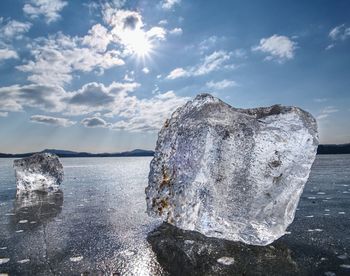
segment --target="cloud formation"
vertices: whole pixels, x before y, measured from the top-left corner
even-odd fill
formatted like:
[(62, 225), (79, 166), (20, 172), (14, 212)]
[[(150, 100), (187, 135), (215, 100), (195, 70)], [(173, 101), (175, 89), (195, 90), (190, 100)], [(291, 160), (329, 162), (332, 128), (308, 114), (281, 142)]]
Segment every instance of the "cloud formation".
[(97, 117), (91, 117), (89, 118), (84, 118), (81, 122), (82, 125), (86, 127), (92, 128), (101, 127), (108, 127), (111, 125), (101, 118)]
[(66, 92), (60, 87), (56, 86), (46, 85), (31, 84), (29, 85), (14, 85), (0, 88), (0, 110), (5, 111), (22, 111), (26, 107), (33, 107), (37, 108), (41, 110), (52, 112), (58, 112), (62, 110), (64, 106), (61, 102), (61, 99), (66, 96)]
[[(16, 66), (17, 69), (28, 74), (27, 80), (33, 83), (40, 84), (46, 84), (62, 86), (71, 83), (75, 72), (85, 73), (94, 72), (98, 75), (102, 75), (105, 70), (125, 64), (124, 59), (136, 53), (141, 55), (145, 54), (154, 47), (156, 43), (166, 39), (167, 32), (163, 27), (155, 26), (146, 28), (142, 20), (141, 14), (137, 11), (119, 9), (125, 4), (124, 1), (112, 1), (98, 4), (96, 5), (102, 9), (102, 16), (105, 26), (99, 23), (93, 25), (86, 35), (82, 36), (74, 36), (66, 35), (61, 32), (45, 37), (40, 37), (33, 40), (27, 45), (29, 49), (31, 56), (29, 60), (25, 60), (23, 64)], [(25, 10), (36, 16), (39, 11), (50, 9), (57, 12), (65, 6), (68, 2), (56, 0), (53, 1), (41, 0), (37, 2), (31, 1), (25, 5)], [(2, 59), (17, 58), (14, 50), (8, 48), (9, 52), (2, 52)], [(30, 26), (22, 23), (20, 32), (25, 32)], [(50, 17), (51, 22), (59, 17), (59, 13), (56, 17)], [(15, 23), (19, 26), (19, 22)]]
[(46, 23), (49, 24), (58, 20), (61, 18), (60, 14), (61, 10), (69, 3), (67, 1), (59, 0), (28, 0), (26, 4), (24, 5), (23, 10), (26, 15), (33, 19), (36, 19), (40, 17), (43, 17)]
[(135, 97), (129, 97), (130, 104), (124, 107), (126, 108), (118, 114), (125, 118), (115, 123), (111, 127), (112, 129), (121, 130), (127, 130), (132, 132), (149, 131), (158, 131), (164, 123), (167, 118), (179, 107), (186, 103), (190, 99), (187, 97), (180, 97), (176, 95), (172, 90), (162, 94), (158, 94), (151, 98), (147, 99), (139, 99)]
[(185, 69), (181, 68), (176, 68), (174, 69), (170, 72), (166, 78), (171, 80), (179, 78), (188, 76), (188, 72)]
[(99, 52), (104, 52), (106, 51), (108, 46), (112, 39), (112, 35), (109, 33), (108, 29), (103, 26), (100, 24), (94, 24), (90, 30), (89, 30), (87, 35), (83, 37), (82, 43), (83, 45), (87, 45)]
[[(166, 118), (168, 118), (174, 110), (185, 103), (190, 98), (184, 97), (178, 97), (172, 90), (162, 94), (158, 94), (151, 98), (147, 99), (140, 99), (135, 96), (129, 95), (128, 93), (119, 91), (119, 93), (114, 92), (115, 98), (113, 104), (108, 103), (100, 110), (103, 112), (108, 112), (102, 115), (111, 119), (117, 119), (117, 121), (113, 123), (108, 123), (103, 119), (101, 118), (100, 114), (91, 117), (85, 118), (80, 123), (86, 127), (105, 127), (116, 130), (124, 130), (132, 132), (149, 131), (157, 131), (160, 129)], [(107, 91), (111, 92), (111, 87), (104, 87)], [(98, 110), (95, 107), (94, 110)]]
[(5, 23), (7, 24), (1, 24), (0, 27), (0, 38), (4, 40), (10, 40), (14, 38), (18, 39), (22, 38), (22, 35), (30, 30), (32, 24), (28, 22), (22, 22), (15, 20), (10, 20)]
[(74, 121), (67, 120), (69, 119), (55, 117), (42, 115), (34, 115), (30, 117), (30, 121), (37, 123), (45, 124), (50, 125), (65, 127), (73, 126), (75, 123)]
[(145, 74), (149, 74), (150, 72), (150, 70), (146, 67), (145, 66), (142, 70), (143, 73)]
[(88, 38), (72, 37), (59, 33), (45, 38), (41, 38), (33, 41), (30, 45), (31, 52), (33, 59), (22, 65), (16, 67), (18, 70), (29, 73), (28, 80), (34, 83), (56, 85), (63, 85), (72, 81), (72, 73), (76, 71), (85, 72), (90, 72), (94, 70), (103, 70), (118, 66), (124, 65), (124, 61), (120, 57), (121, 53), (116, 50), (101, 51), (101, 48), (105, 48), (95, 39), (96, 47), (91, 48), (85, 46), (86, 43), (93, 43)]
[(12, 43), (14, 39), (21, 39), (24, 33), (28, 32), (31, 27), (31, 24), (26, 22), (21, 22), (14, 20), (5, 20), (0, 16), (0, 60), (14, 59), (18, 59), (19, 57), (15, 47), (13, 47)]
[(1, 60), (12, 59), (18, 59), (18, 55), (16, 51), (6, 48), (2, 49), (0, 49), (0, 62)]
[(345, 23), (335, 27), (330, 31), (329, 36), (332, 40), (345, 40), (349, 38), (350, 36), (350, 27), (346, 27)]
[[(89, 83), (75, 91), (65, 91), (63, 87), (33, 84), (20, 86), (16, 85), (0, 88), (0, 112), (6, 112), (22, 111), (33, 107), (46, 112), (59, 112), (68, 116), (79, 116), (99, 112), (103, 115), (96, 115), (86, 118), (81, 121), (82, 125), (89, 127), (107, 127), (118, 130), (137, 131), (152, 131), (159, 130), (166, 118), (168, 118), (174, 110), (185, 103), (190, 98), (178, 96), (172, 91), (161, 94), (157, 94), (150, 98), (140, 98), (131, 93), (140, 85), (137, 83), (120, 83), (114, 82), (107, 86), (101, 83)], [(70, 125), (73, 121), (54, 120), (55, 117), (40, 115), (35, 115), (31, 120), (36, 122), (66, 126)], [(103, 123), (101, 116), (109, 117), (114, 123)]]
[(169, 30), (169, 34), (173, 35), (178, 36), (182, 35), (183, 31), (182, 28), (177, 27), (171, 30)]
[(231, 53), (224, 51), (220, 50), (222, 51), (216, 51), (211, 54), (204, 57), (200, 63), (194, 66), (189, 67), (185, 69), (180, 67), (175, 69), (170, 72), (166, 78), (171, 80), (183, 77), (199, 76), (206, 75), (214, 71), (216, 71), (225, 67), (226, 62), (231, 59)]
[(179, 5), (181, 2), (181, 0), (163, 0), (161, 3), (161, 7), (165, 10), (169, 10), (173, 8), (175, 5)]
[[(26, 45), (29, 54), (16, 69), (27, 74), (29, 84), (0, 87), (0, 116), (7, 116), (8, 112), (25, 111), (33, 108), (46, 113), (54, 112), (63, 114), (66, 118), (44, 115), (34, 115), (30, 117), (30, 121), (37, 123), (67, 127), (72, 125), (79, 121), (84, 127), (102, 127), (116, 130), (139, 131), (153, 131), (158, 130), (175, 109), (184, 104), (190, 98), (176, 95), (174, 91), (160, 93), (158, 88), (149, 98), (139, 96), (134, 92), (141, 85), (134, 81), (135, 76), (133, 72), (126, 70), (126, 82), (113, 82), (108, 85), (97, 82), (86, 83), (78, 89), (67, 90), (65, 87), (72, 82), (74, 76), (78, 73), (85, 73), (94, 72), (98, 74), (112, 67), (124, 65), (125, 61), (137, 51), (136, 47), (148, 42), (154, 48), (158, 42), (165, 40), (168, 35), (178, 36), (182, 34), (182, 28), (178, 27), (166, 29), (161, 26), (152, 26), (145, 24), (139, 11), (120, 9), (126, 2), (116, 0), (97, 4), (89, 7), (94, 9), (101, 8), (103, 21), (92, 26), (84, 35), (78, 36), (66, 35), (61, 32), (29, 40)], [(169, 78), (197, 76), (202, 76), (226, 66), (227, 61), (231, 58), (231, 53), (224, 51), (215, 51), (203, 57), (197, 65), (179, 68), (171, 73)], [(48, 24), (59, 20), (61, 11), (69, 2), (61, 0), (27, 0), (23, 9), (26, 15), (33, 19), (43, 17)], [(31, 29), (32, 23), (9, 20), (5, 24), (1, 18), (0, 36), (8, 41), (22, 37)], [(18, 58), (16, 51), (11, 48), (0, 49), (0, 59)], [(179, 4), (180, 0), (167, 0), (162, 2), (162, 8), (168, 10)], [(212, 83), (208, 85), (220, 87), (232, 85), (229, 81)], [(150, 68), (143, 66), (140, 70), (145, 74), (150, 74)]]
[(253, 51), (260, 51), (266, 54), (268, 54), (265, 59), (268, 60), (274, 60), (280, 63), (282, 63), (288, 60), (293, 59), (294, 55), (297, 45), (296, 43), (286, 36), (282, 36), (274, 34), (270, 37), (261, 39), (259, 45), (252, 48)]
[(68, 104), (67, 109), (69, 114), (85, 114), (93, 112), (101, 111), (116, 112), (116, 114), (127, 105), (129, 104), (128, 99), (129, 98), (128, 93), (133, 91), (139, 87), (139, 83), (131, 82), (124, 83), (112, 82), (108, 87), (101, 83), (96, 83), (94, 82), (86, 84), (80, 89), (76, 91), (69, 93), (68, 96), (63, 99), (64, 102)]
[(209, 36), (209, 37), (203, 40), (199, 43), (198, 47), (202, 53), (208, 50), (213, 48), (217, 43), (219, 39), (217, 36), (213, 35), (214, 36)]
[[(81, 37), (66, 35), (60, 32), (53, 35), (49, 35), (47, 38), (41, 37), (31, 41), (28, 45), (32, 59), (16, 67), (20, 71), (28, 73), (27, 79), (33, 83), (55, 85), (61, 86), (68, 84), (72, 81), (74, 72), (94, 72), (99, 75), (103, 74), (105, 70), (116, 66), (120, 66), (125, 64), (123, 59), (137, 51), (141, 51), (138, 47), (158, 41), (164, 40), (166, 36), (166, 30), (160, 27), (156, 26), (146, 30), (142, 21), (142, 17), (140, 13), (136, 11), (117, 9), (114, 7), (122, 5), (121, 1), (115, 1), (115, 2), (102, 5), (103, 18), (108, 27), (98, 24), (93, 25), (86, 35)], [(50, 1), (43, 0), (35, 2), (39, 10), (50, 9), (56, 7), (55, 11), (59, 11), (58, 7), (63, 8), (67, 3), (63, 1)], [(1, 59), (17, 58), (17, 54), (14, 50), (8, 49), (2, 51)], [(27, 6), (32, 4), (26, 4), (26, 10), (31, 10)], [(22, 25), (22, 32), (26, 29)]]
[(224, 79), (224, 80), (216, 82), (210, 81), (206, 83), (206, 85), (209, 89), (218, 90), (222, 90), (226, 88), (231, 87), (237, 86), (237, 83), (235, 81)]
[(321, 110), (319, 114), (316, 118), (318, 120), (323, 120), (329, 117), (331, 115), (329, 114), (335, 113), (339, 111), (336, 107), (332, 106), (327, 106), (325, 107)]
[(333, 42), (326, 47), (326, 50), (328, 50), (332, 48), (336, 45), (336, 43), (340, 41), (344, 41), (350, 38), (350, 27), (348, 27), (344, 24), (342, 24), (335, 27), (330, 31), (328, 35), (329, 37)]

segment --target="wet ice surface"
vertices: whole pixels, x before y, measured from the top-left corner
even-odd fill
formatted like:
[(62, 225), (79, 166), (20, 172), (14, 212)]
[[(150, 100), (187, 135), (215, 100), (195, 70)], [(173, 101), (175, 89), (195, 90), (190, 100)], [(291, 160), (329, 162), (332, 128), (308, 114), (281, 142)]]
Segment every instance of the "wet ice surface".
[(51, 195), (39, 194), (16, 200), (15, 196), (16, 188), (11, 159), (0, 159), (0, 273), (42, 275), (94, 275), (98, 274), (119, 275), (246, 275), (282, 275), (303, 275), (312, 273), (316, 275), (350, 275), (350, 154), (336, 156), (318, 156), (313, 167), (310, 177), (300, 201), (294, 222), (288, 229), (289, 233), (267, 247), (250, 246), (240, 243), (205, 237), (198, 233), (183, 231), (148, 217), (145, 212), (146, 206), (144, 192), (147, 182), (150, 158), (87, 158), (61, 159), (65, 170), (65, 180), (61, 185), (61, 192)]

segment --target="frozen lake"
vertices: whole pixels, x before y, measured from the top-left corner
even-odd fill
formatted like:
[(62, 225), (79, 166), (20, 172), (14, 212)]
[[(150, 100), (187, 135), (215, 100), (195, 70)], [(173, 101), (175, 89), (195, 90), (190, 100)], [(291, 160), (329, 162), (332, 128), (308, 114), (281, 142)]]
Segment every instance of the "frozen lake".
[[(322, 275), (350, 275), (350, 155), (324, 155), (317, 157), (297, 210), (296, 217), (292, 225), (288, 228), (289, 233), (271, 245), (266, 247), (248, 246), (239, 243), (205, 237), (197, 233), (182, 231), (147, 216), (144, 190), (146, 186), (151, 157), (121, 158), (71, 158), (61, 159), (65, 172), (65, 179), (61, 186), (62, 192), (51, 196), (40, 194), (27, 198), (16, 198), (15, 194), (16, 190), (12, 159), (0, 159), (0, 273), (7, 273), (11, 275), (196, 275), (303, 275), (307, 274)], [(216, 261), (223, 257), (231, 257), (231, 265)]]

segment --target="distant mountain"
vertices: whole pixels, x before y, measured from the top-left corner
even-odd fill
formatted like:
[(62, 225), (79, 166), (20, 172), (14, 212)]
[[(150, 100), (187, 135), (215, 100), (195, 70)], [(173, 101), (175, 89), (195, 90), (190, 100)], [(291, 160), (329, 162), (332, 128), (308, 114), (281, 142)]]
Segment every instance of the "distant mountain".
[(53, 153), (57, 155), (61, 154), (65, 155), (63, 154), (67, 155), (72, 154), (77, 154), (77, 152), (65, 150), (50, 149), (46, 149), (41, 152), (44, 152)]
[[(49, 149), (44, 150), (40, 152), (54, 153), (60, 157), (128, 157), (149, 156), (153, 156), (155, 151), (150, 150), (136, 149), (131, 151), (111, 153), (98, 153), (78, 152), (65, 150)], [(317, 154), (350, 154), (350, 143), (346, 144), (331, 144), (319, 145), (317, 150)], [(0, 158), (20, 158), (29, 156), (35, 153), (33, 152), (29, 152), (31, 153), (14, 154), (0, 153)]]
[[(154, 151), (148, 150), (136, 149), (131, 151), (112, 153), (97, 153), (79, 152), (63, 150), (51, 149), (46, 149), (40, 152), (54, 153), (60, 157), (127, 157), (148, 156), (152, 156), (154, 155)], [(0, 158), (20, 158), (29, 156), (35, 153), (33, 152), (29, 152), (31, 153), (14, 154), (0, 153)]]
[(346, 144), (331, 144), (319, 145), (317, 150), (317, 154), (350, 154), (350, 143)]

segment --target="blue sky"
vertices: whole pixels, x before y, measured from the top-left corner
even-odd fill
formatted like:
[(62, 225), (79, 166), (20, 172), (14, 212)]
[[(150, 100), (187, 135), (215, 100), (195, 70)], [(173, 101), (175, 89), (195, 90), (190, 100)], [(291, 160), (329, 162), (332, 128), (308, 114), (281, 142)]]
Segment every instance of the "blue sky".
[(114, 152), (137, 148), (154, 149), (157, 133), (165, 119), (178, 107), (200, 92), (212, 93), (233, 106), (246, 108), (276, 104), (296, 105), (312, 113), (318, 120), (321, 143), (345, 143), (350, 141), (350, 2), (326, 0), (304, 1), (239, 1), (167, 0), (147, 1), (125, 0), (103, 1), (33, 0), (1, 0), (0, 8), (0, 152), (23, 152), (54, 148), (96, 152)]

